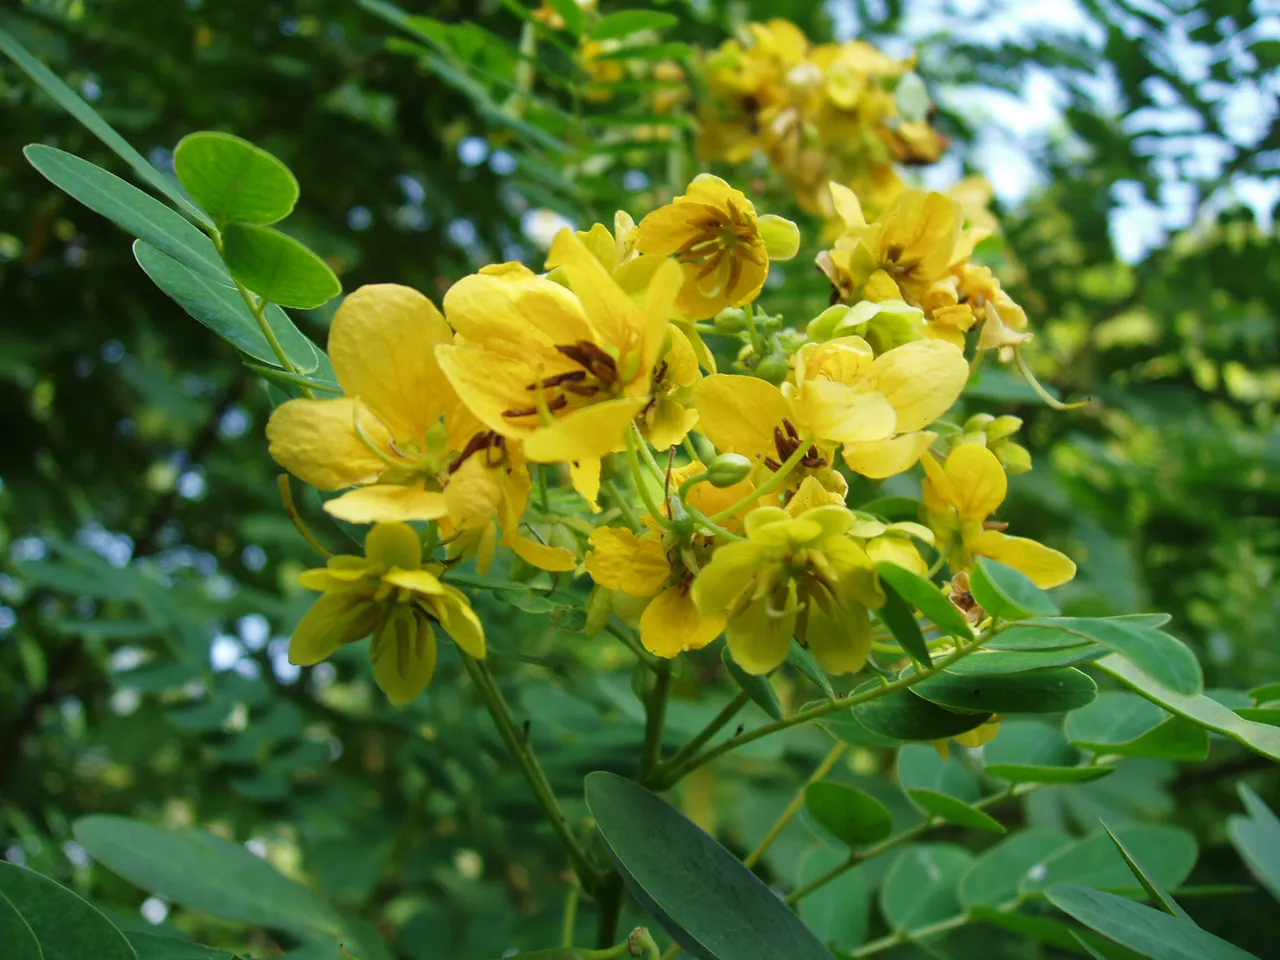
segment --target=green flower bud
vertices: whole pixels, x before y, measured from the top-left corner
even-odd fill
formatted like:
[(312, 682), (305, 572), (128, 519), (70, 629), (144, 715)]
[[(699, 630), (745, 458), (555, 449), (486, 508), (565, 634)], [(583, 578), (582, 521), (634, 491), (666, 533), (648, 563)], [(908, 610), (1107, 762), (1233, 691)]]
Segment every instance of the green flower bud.
[(747, 322), (745, 310), (739, 307), (727, 307), (714, 317), (714, 323), (717, 329), (725, 333), (739, 333), (747, 329)]
[(781, 384), (786, 378), (791, 370), (785, 357), (775, 354), (770, 354), (760, 359), (755, 369), (756, 375), (775, 385)]
[(708, 466), (707, 473), (708, 480), (713, 486), (721, 488), (733, 486), (745, 479), (751, 472), (753, 465), (750, 459), (740, 454), (732, 453), (723, 453), (714, 458)]
[(998, 445), (994, 450), (995, 454), (1010, 475), (1028, 472), (1032, 467), (1031, 456), (1027, 450), (1019, 444), (1007, 441)]
[(829, 307), (807, 324), (806, 330), (809, 340), (816, 342), (824, 342), (836, 336), (836, 328), (849, 312), (850, 308), (844, 304), (837, 304)]
[(793, 259), (798, 253), (801, 239), (799, 229), (795, 223), (780, 216), (768, 214), (758, 217), (757, 226), (770, 259), (783, 261)]
[(963, 425), (963, 430), (966, 434), (976, 432), (986, 432), (990, 426), (996, 419), (993, 415), (986, 413), (979, 413), (968, 418)]
[(1022, 420), (1016, 416), (1006, 415), (995, 419), (987, 429), (988, 437), (994, 441), (1009, 437), (1016, 433), (1022, 426)]
[(612, 606), (610, 591), (597, 585), (592, 591), (586, 606), (586, 621), (584, 629), (584, 633), (587, 638), (592, 638), (602, 631), (607, 624), (612, 613)]

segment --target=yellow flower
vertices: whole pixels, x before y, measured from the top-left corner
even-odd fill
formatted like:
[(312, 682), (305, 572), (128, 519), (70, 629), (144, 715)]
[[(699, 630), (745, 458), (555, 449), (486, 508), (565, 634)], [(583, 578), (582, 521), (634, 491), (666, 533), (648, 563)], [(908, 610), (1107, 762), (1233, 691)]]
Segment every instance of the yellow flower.
[(931, 526), (942, 544), (954, 572), (971, 569), (974, 556), (985, 556), (1019, 570), (1042, 588), (1055, 587), (1073, 579), (1077, 566), (1062, 553), (1026, 538), (1008, 536), (988, 520), (1007, 497), (1007, 476), (997, 457), (985, 447), (974, 443), (963, 443), (953, 450), (942, 466), (928, 453), (922, 459), (926, 474), (923, 492)]
[(519, 523), (527, 504), (530, 480), (521, 452), (468, 413), (444, 379), (435, 357), (435, 348), (452, 340), (452, 331), (429, 299), (408, 287), (388, 284), (363, 286), (347, 297), (332, 322), (329, 343), (330, 358), (346, 396), (339, 399), (294, 399), (275, 410), (267, 427), (270, 454), (288, 471), (323, 491), (357, 487), (325, 503), (326, 512), (352, 523), (403, 520), (438, 520), (447, 532), (485, 528), (497, 514), (502, 521), (506, 543), (531, 562), (550, 570), (571, 570), (575, 562), (569, 551), (549, 550), (518, 535)]
[(289, 662), (306, 667), (327, 659), (340, 647), (372, 634), (371, 657), (375, 681), (396, 707), (409, 703), (425, 689), (435, 670), (437, 654), (434, 624), (438, 624), (469, 656), (484, 658), (486, 649), (483, 628), (464, 593), (438, 579), (438, 566), (423, 563), (421, 543), (416, 532), (407, 524), (394, 522), (376, 524), (367, 535), (365, 556), (338, 555), (330, 558), (325, 568), (308, 570), (299, 578), (303, 587), (323, 592), (296, 626), (289, 646)]
[(445, 311), (457, 334), (453, 343), (441, 345), (436, 354), (445, 377), (473, 415), (496, 435), (522, 442), (523, 455), (533, 462), (570, 461), (575, 487), (593, 504), (598, 493), (600, 457), (624, 449), (626, 430), (654, 402), (654, 375), (667, 347), (667, 322), (681, 280), (678, 266), (664, 262), (649, 282), (643, 307), (637, 306), (572, 230), (564, 229), (555, 240), (548, 263), (562, 271), (568, 287), (512, 263), (487, 268), (456, 283), (445, 296)]
[(719, 546), (693, 583), (692, 598), (703, 616), (727, 613), (726, 638), (734, 659), (746, 672), (765, 675), (785, 661), (793, 636), (809, 647), (825, 670), (835, 675), (860, 671), (869, 653), (871, 628), (868, 608), (884, 602), (867, 552), (847, 535), (856, 518), (845, 507), (828, 505), (806, 510), (796, 515), (777, 507), (759, 507), (744, 518), (747, 539)]
[(585, 562), (587, 571), (600, 586), (636, 597), (652, 597), (640, 618), (640, 638), (646, 649), (660, 657), (671, 658), (683, 652), (702, 648), (717, 638), (724, 629), (726, 617), (718, 612), (707, 616), (702, 615), (691, 600), (688, 578), (680, 575), (678, 583), (670, 584), (675, 573), (660, 538), (651, 534), (638, 538), (626, 528), (599, 527), (589, 537), (592, 548)]
[(799, 229), (790, 221), (772, 215), (758, 216), (750, 199), (720, 178), (703, 173), (691, 182), (685, 194), (645, 217), (640, 224), (635, 247), (643, 253), (666, 257), (674, 254), (684, 268), (684, 282), (675, 306), (684, 317), (695, 320), (712, 317), (726, 307), (748, 304), (758, 296), (768, 274), (770, 260), (793, 259), (799, 247)]

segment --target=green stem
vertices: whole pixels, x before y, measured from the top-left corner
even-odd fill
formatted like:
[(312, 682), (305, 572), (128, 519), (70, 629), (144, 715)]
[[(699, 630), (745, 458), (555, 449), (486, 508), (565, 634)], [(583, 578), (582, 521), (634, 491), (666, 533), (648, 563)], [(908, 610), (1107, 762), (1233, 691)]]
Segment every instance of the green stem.
[(751, 698), (744, 690), (740, 692), (696, 735), (670, 758), (652, 771), (651, 778), (654, 784), (666, 782), (670, 771), (679, 767), (691, 758), (700, 748), (733, 719)]
[(656, 664), (656, 683), (653, 691), (645, 704), (646, 712), (646, 726), (638, 782), (645, 783), (654, 769), (662, 762), (662, 745), (667, 709), (672, 683), (672, 671), (670, 661), (660, 659)]
[[(665, 527), (669, 527), (671, 522), (664, 512), (658, 506), (644, 481), (640, 464), (637, 454), (636, 432), (633, 427), (626, 432), (626, 446), (629, 463), (631, 469), (633, 482), (645, 505), (656, 522)], [(661, 477), (662, 473), (650, 453), (649, 458), (651, 467), (657, 476)], [(647, 444), (641, 438), (640, 447), (648, 454)]]
[(575, 874), (586, 891), (594, 895), (601, 877), (574, 836), (554, 794), (553, 790), (523, 733), (517, 725), (508, 705), (487, 667), (479, 661), (459, 649), (459, 654), (477, 690), (480, 694), (507, 748), (520, 767), (531, 790), (566, 849)]
[[(599, 891), (595, 898), (599, 912), (597, 930), (597, 948), (604, 949), (615, 939), (620, 916), (624, 889), (621, 877), (616, 873), (611, 873), (599, 884)], [(619, 953), (610, 956), (621, 956), (625, 954)], [(622, 948), (627, 949), (628, 945), (624, 943)]]
[(580, 898), (581, 887), (574, 877), (570, 882), (563, 913), (561, 945), (566, 948), (571, 947), (574, 938), (578, 903)]
[(798, 714), (760, 727), (729, 740), (678, 765), (668, 764), (661, 779), (656, 783), (658, 789), (668, 788), (690, 772), (723, 754), (760, 739), (801, 724), (807, 723), (839, 710), (844, 710), (900, 690), (906, 689), (936, 674), (975, 650), (999, 631), (994, 628), (968, 644), (959, 646), (954, 652), (934, 662), (933, 668), (916, 670), (910, 674), (876, 688), (840, 699), (834, 699)]
[(685, 503), (684, 508), (688, 515), (718, 536), (722, 537), (731, 542), (745, 539), (745, 538), (726, 529), (715, 522), (700, 510)]
[(849, 746), (843, 742), (838, 742), (831, 750), (780, 815), (771, 828), (744, 860), (743, 864), (749, 868), (754, 866), (791, 821), (797, 815), (804, 804), (806, 790), (808, 786), (825, 778)]
[(711, 516), (710, 520), (718, 522), (734, 516), (762, 497), (782, 487), (786, 482), (789, 476), (805, 457), (812, 442), (808, 437), (800, 443), (792, 454), (770, 478), (741, 500), (729, 507)]
[(621, 629), (610, 623), (606, 623), (604, 630), (617, 638), (633, 652), (641, 662), (657, 673), (660, 661), (647, 651), (636, 637), (631, 634), (628, 629)]
[(867, 943), (851, 952), (850, 956), (858, 958), (872, 955), (897, 946), (922, 940), (963, 926), (971, 920), (967, 912), (956, 916), (908, 931), (900, 931)]
[(628, 498), (624, 496), (613, 479), (607, 479), (602, 482), (601, 487), (615, 506), (620, 510), (634, 532), (644, 530), (644, 525)]

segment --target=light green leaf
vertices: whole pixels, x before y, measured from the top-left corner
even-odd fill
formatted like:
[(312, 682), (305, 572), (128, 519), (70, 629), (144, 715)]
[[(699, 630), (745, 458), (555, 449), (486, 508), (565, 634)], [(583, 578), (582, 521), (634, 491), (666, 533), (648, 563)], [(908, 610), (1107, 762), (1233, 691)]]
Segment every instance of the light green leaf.
[(853, 707), (854, 716), (867, 729), (880, 735), (906, 741), (929, 741), (948, 738), (975, 728), (989, 719), (990, 714), (963, 713), (946, 710), (906, 690), (898, 690)]
[(1116, 677), (1140, 694), (1172, 712), (1210, 730), (1234, 739), (1260, 754), (1274, 760), (1280, 761), (1280, 728), (1254, 722), (1239, 717), (1229, 708), (1202, 694), (1189, 696), (1168, 688), (1144, 672), (1127, 659), (1115, 653), (1097, 661), (1097, 666)]
[(1163, 910), (1170, 915), (1190, 921), (1190, 917), (1163, 888), (1155, 878), (1150, 875), (1130, 852), (1118, 836), (1103, 822), (1102, 827), (1108, 834), (1130, 870), (1151, 899)]
[(1280, 682), (1262, 685), (1248, 691), (1248, 695), (1255, 703), (1260, 704), (1276, 701), (1280, 701)]
[(1046, 894), (1051, 903), (1081, 923), (1122, 945), (1145, 955), (1163, 960), (1256, 960), (1253, 955), (1201, 929), (1193, 923), (1161, 912), (1119, 896), (1073, 884), (1060, 884), (1049, 889)]
[(777, 694), (767, 676), (751, 675), (735, 663), (726, 645), (722, 650), (722, 661), (728, 673), (743, 691), (774, 720), (783, 720), (784, 712)]
[(167, 196), (196, 221), (210, 227), (215, 226), (208, 215), (190, 200), (175, 181), (161, 173), (64, 82), (23, 48), (11, 34), (0, 28), (0, 52), (4, 53), (57, 103), (108, 147), (129, 164), (144, 181)]
[(910, 689), (917, 695), (947, 709), (1000, 714), (1027, 713), (1055, 713), (1073, 710), (1092, 702), (1097, 692), (1096, 684), (1089, 676), (1073, 668), (1064, 667), (1026, 673), (986, 676), (961, 676), (944, 671), (917, 683)]
[(647, 10), (622, 10), (604, 17), (591, 31), (591, 37), (599, 41), (626, 37), (644, 30), (659, 30), (673, 27), (679, 23), (679, 18), (669, 13)]
[(1178, 639), (1142, 623), (1115, 619), (1081, 618), (1068, 618), (1035, 621), (1032, 625), (1048, 629), (1060, 629), (1095, 642), (1124, 657), (1160, 683), (1182, 694), (1193, 695), (1203, 691), (1203, 679), (1199, 664), (1194, 654)]
[(199, 830), (166, 832), (140, 821), (112, 816), (94, 815), (81, 818), (72, 826), (75, 837), (95, 860), (144, 890), (167, 897), (187, 908), (221, 918), (286, 930), (303, 937), (341, 936), (341, 923), (328, 905), (301, 885), (279, 873), (273, 866), (238, 844)]
[(928, 580), (896, 564), (882, 563), (877, 567), (880, 578), (920, 611), (944, 633), (967, 640), (975, 639), (972, 628), (959, 610), (941, 592), (938, 587)]
[(1152, 702), (1127, 691), (1102, 691), (1093, 703), (1070, 714), (1066, 719), (1065, 732), (1071, 742), (1096, 752), (1105, 752), (1111, 745), (1133, 741), (1152, 730), (1170, 716)]
[(1059, 830), (1033, 827), (1009, 836), (984, 852), (961, 878), (958, 889), (958, 897), (962, 907), (985, 906), (995, 907), (1017, 899), (1021, 880), (1034, 872), (1047, 858), (1076, 842), (1071, 835)]
[(1014, 784), (1027, 783), (1084, 783), (1100, 779), (1112, 773), (1117, 768), (1109, 765), (1077, 766), (1062, 767), (1047, 765), (1019, 764), (990, 764), (985, 769), (989, 776)]
[(241, 223), (230, 223), (223, 232), (224, 259), (232, 275), (251, 291), (271, 302), (294, 308), (311, 309), (320, 306), (341, 292), (341, 283), (326, 262), (300, 242), (273, 228)]
[(105, 170), (72, 154), (39, 143), (24, 147), (24, 154), (31, 165), (55, 186), (133, 235), (207, 276), (229, 282), (229, 275), (209, 237), (169, 207)]
[[(197, 273), (161, 251), (141, 241), (135, 241), (134, 257), (151, 280), (191, 316), (247, 355), (268, 364), (279, 364), (275, 354), (246, 303), (235, 288)], [(273, 304), (267, 307), (265, 316), (278, 341), (297, 369), (306, 374), (320, 367), (319, 352), (279, 307)]]
[(888, 808), (865, 791), (842, 783), (823, 781), (810, 784), (805, 788), (805, 807), (815, 821), (835, 838), (849, 847), (875, 842), (888, 836), (892, 829), (892, 819)]
[(927, 789), (907, 789), (907, 795), (920, 807), (929, 814), (954, 824), (999, 834), (1003, 834), (1007, 832), (1005, 827), (985, 812), (947, 794)]
[(585, 30), (586, 24), (586, 18), (585, 13), (576, 0), (549, 0), (552, 7), (560, 14), (564, 21), (566, 29), (575, 36), (581, 36)]
[(1265, 803), (1243, 782), (1236, 786), (1250, 816), (1233, 815), (1228, 818), (1227, 831), (1233, 845), (1252, 873), (1274, 898), (1280, 901), (1280, 821)]
[(236, 221), (258, 224), (273, 224), (291, 214), (300, 194), (297, 180), (287, 166), (268, 152), (241, 138), (226, 133), (200, 132), (184, 136), (174, 151), (174, 166), (178, 177), (191, 196), (221, 224)]
[[(1100, 829), (1045, 861), (1043, 870), (1026, 878), (1020, 889), (1023, 896), (1038, 895), (1055, 883), (1078, 883), (1102, 889), (1125, 891), (1140, 889), (1108, 834)], [(1198, 851), (1194, 836), (1182, 828), (1165, 825), (1127, 824), (1116, 827), (1116, 833), (1135, 857), (1139, 858), (1151, 875), (1167, 887), (1176, 887), (1186, 879), (1195, 863)]]
[[(27, 945), (28, 956), (51, 960), (138, 960), (136, 952), (121, 932), (96, 908), (71, 891), (43, 875), (0, 859), (0, 896), (21, 915), (28, 932), (33, 934), (39, 945), (38, 951), (32, 955)], [(8, 924), (19, 935), (13, 946), (23, 948), (23, 929)], [(5, 960), (17, 960), (10, 957), (10, 942), (0, 942)]]
[(6, 960), (43, 960), (43, 952), (33, 930), (15, 906), (0, 892), (0, 944), (4, 944)]
[(960, 878), (971, 868), (974, 858), (966, 849), (950, 844), (920, 844), (907, 848), (896, 861), (885, 878), (880, 893), (881, 909), (890, 928), (900, 931), (908, 931), (928, 925), (960, 913), (957, 891)]
[(883, 580), (882, 585), (886, 603), (876, 612), (876, 617), (887, 627), (897, 641), (916, 663), (926, 667), (932, 666), (932, 660), (924, 636), (911, 608), (890, 582)]
[(970, 577), (970, 588), (972, 595), (988, 614), (1004, 620), (1017, 620), (1033, 617), (1056, 616), (1059, 610), (1049, 596), (1018, 570), (985, 557), (978, 557)]
[(607, 847), (636, 900), (691, 954), (715, 960), (831, 960), (830, 954), (797, 916), (732, 854), (676, 810), (643, 787), (609, 772), (593, 772), (586, 777), (586, 801)]
[(686, 43), (673, 41), (641, 46), (631, 46), (602, 54), (597, 58), (602, 61), (617, 60), (641, 60), (650, 61), (673, 60), (683, 60), (697, 54), (696, 49)]
[(944, 760), (932, 746), (909, 744), (900, 749), (897, 760), (897, 772), (899, 785), (905, 790), (924, 789), (947, 794), (965, 802), (976, 801), (981, 796), (976, 779), (957, 758), (953, 757)]

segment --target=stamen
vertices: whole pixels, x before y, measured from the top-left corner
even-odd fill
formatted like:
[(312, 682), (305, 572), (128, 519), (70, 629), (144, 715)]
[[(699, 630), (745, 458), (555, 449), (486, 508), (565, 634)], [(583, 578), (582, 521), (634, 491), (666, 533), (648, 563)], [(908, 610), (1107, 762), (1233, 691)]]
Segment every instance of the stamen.
[[(522, 417), (534, 415), (539, 413), (540, 406), (536, 405), (530, 407), (506, 410), (502, 412), (504, 417)], [(569, 403), (567, 398), (562, 394), (557, 396), (544, 404), (549, 411), (555, 411), (563, 408)]]

